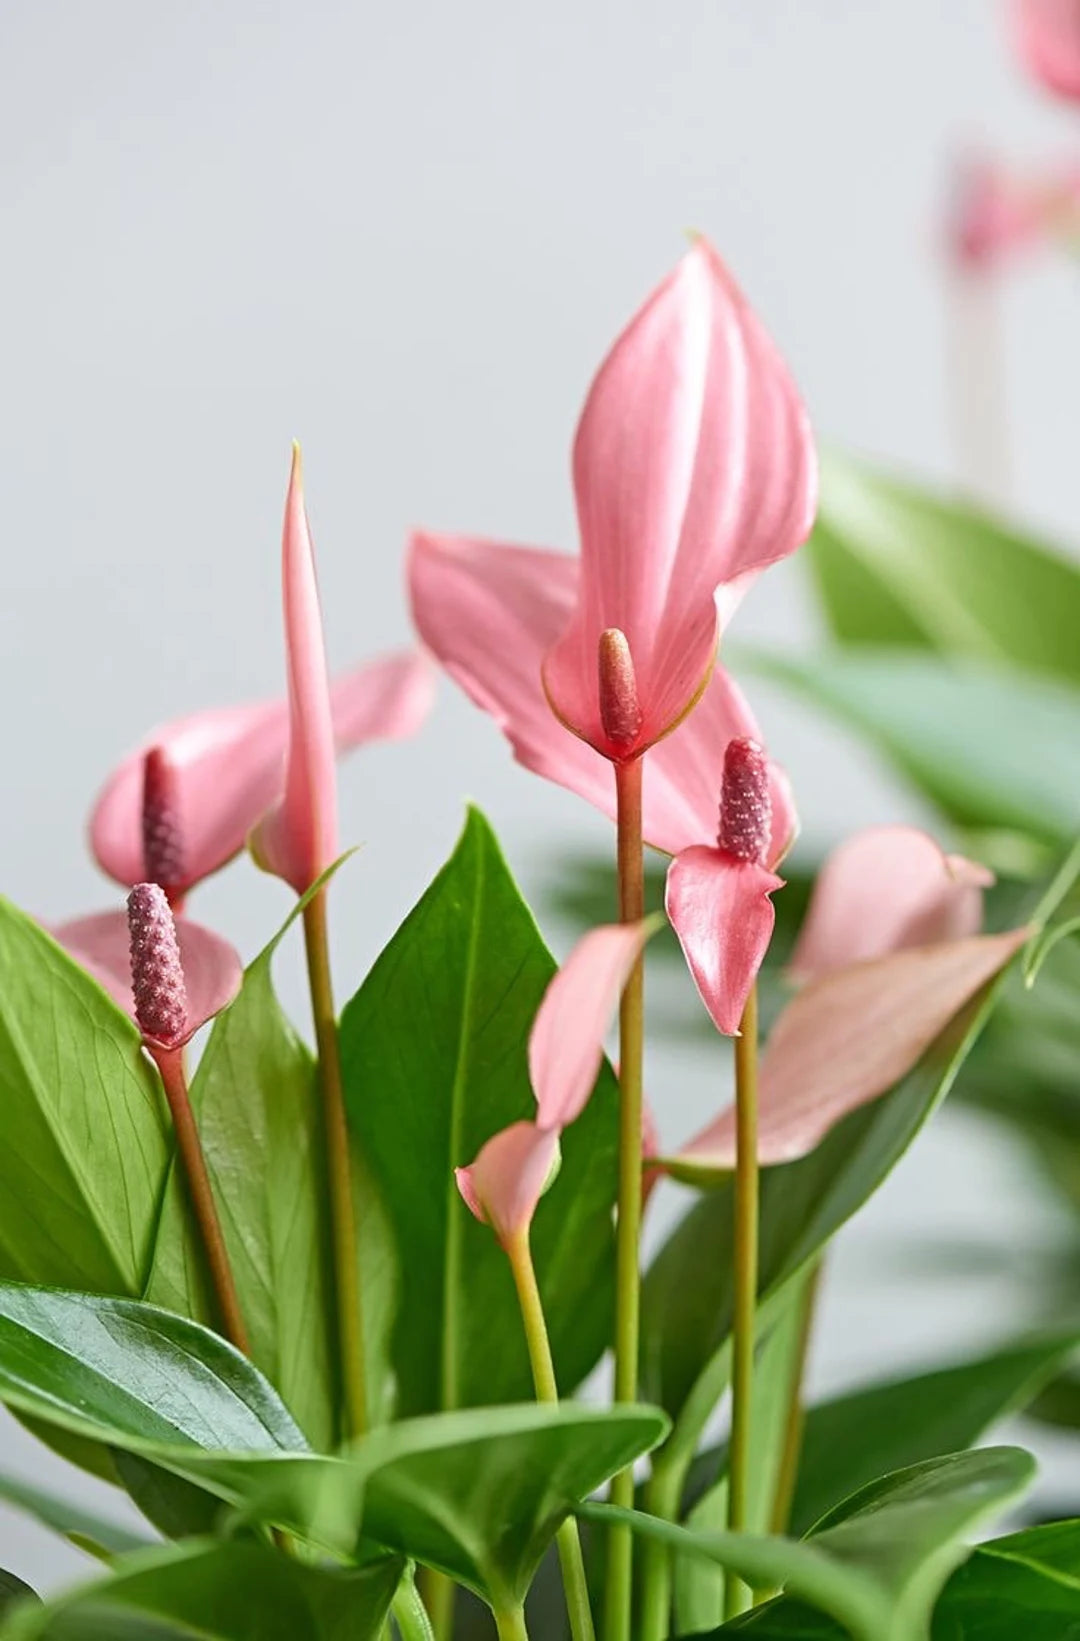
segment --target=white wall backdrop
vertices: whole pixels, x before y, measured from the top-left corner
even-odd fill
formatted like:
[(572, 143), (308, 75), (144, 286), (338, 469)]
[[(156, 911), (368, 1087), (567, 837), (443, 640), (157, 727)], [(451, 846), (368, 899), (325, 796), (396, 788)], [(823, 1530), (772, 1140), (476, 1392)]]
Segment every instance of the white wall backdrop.
[[(110, 899), (80, 843), (85, 811), (110, 762), (159, 717), (279, 689), (283, 675), (276, 561), (290, 438), (302, 438), (332, 654), (339, 665), (406, 638), (401, 546), (412, 522), (558, 546), (574, 544), (567, 450), (584, 387), (610, 338), (698, 227), (713, 237), (788, 353), (822, 435), (941, 477), (949, 472), (942, 373), (943, 305), (936, 234), (949, 155), (976, 137), (1021, 160), (1076, 150), (1080, 126), (1031, 92), (1013, 69), (991, 0), (909, 0), (901, 6), (842, 0), (549, 0), (535, 7), (500, 0), (146, 4), (146, 0), (9, 0), (0, 10), (0, 746), (0, 889), (46, 917), (73, 915)], [(1003, 1279), (913, 1272), (910, 1258), (936, 1230), (978, 1244), (986, 1201), (995, 1202), (994, 1237), (1036, 1243), (1054, 1230), (1013, 1159), (969, 1119), (947, 1113), (840, 1247), (830, 1273), (815, 1383), (847, 1382), (892, 1356), (916, 1362), (995, 1334)], [(575, 800), (514, 768), (495, 729), (445, 685), (433, 721), (415, 744), (358, 755), (342, 775), (343, 836), (368, 843), (340, 889), (334, 930), (342, 992), (355, 981), (451, 848), (466, 795), (486, 807), (527, 890), (540, 893), (559, 846), (604, 848), (608, 827)], [(1066, 537), (1080, 522), (1076, 272), (1047, 266), (1022, 275), (1005, 304), (1017, 507)], [(788, 703), (763, 692), (758, 703), (774, 746), (794, 772), (810, 840), (913, 809), (867, 755)], [(276, 923), (287, 898), (241, 862), (199, 895), (198, 911), (252, 953)], [(716, 1062), (663, 1046), (649, 1077), (666, 1132), (682, 1134), (723, 1092)], [(806, 644), (815, 627), (799, 567), (766, 577), (739, 618), (742, 636)], [(5, 1510), (0, 1512), (0, 1560), (44, 1589), (92, 1568)], [(6, 1420), (4, 1465), (58, 1480), (62, 1470)], [(286, 996), (301, 1005), (299, 975), (284, 962)]]

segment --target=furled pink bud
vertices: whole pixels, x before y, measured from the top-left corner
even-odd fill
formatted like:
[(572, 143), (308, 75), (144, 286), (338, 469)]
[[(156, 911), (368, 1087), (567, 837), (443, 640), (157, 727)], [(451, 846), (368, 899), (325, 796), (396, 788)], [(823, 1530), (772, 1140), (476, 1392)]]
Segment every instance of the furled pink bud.
[(726, 748), (722, 781), (718, 842), (719, 848), (740, 861), (765, 864), (768, 855), (772, 821), (769, 766), (764, 747), (749, 737), (732, 739)]
[(175, 923), (164, 890), (157, 883), (143, 883), (132, 888), (127, 901), (132, 983), (136, 1020), (145, 1037), (167, 1048), (178, 1047), (188, 1034), (188, 1001)]
[(610, 628), (601, 633), (598, 645), (599, 709), (603, 730), (614, 751), (628, 750), (638, 738), (642, 726), (643, 716), (638, 694), (634, 663), (626, 636), (619, 628)]
[(142, 810), (143, 869), (147, 881), (160, 885), (171, 901), (175, 900), (185, 884), (185, 870), (183, 836), (180, 812), (178, 770), (163, 746), (153, 746), (146, 752), (143, 762)]

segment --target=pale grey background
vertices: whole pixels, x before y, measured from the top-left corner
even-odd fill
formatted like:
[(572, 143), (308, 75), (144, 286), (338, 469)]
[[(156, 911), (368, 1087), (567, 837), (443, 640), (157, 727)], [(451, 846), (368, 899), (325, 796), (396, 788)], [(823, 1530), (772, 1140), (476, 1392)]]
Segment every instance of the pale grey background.
[[(82, 817), (109, 763), (160, 716), (278, 689), (282, 676), (276, 568), (289, 439), (302, 437), (332, 653), (339, 664), (406, 638), (400, 547), (411, 522), (573, 545), (567, 449), (586, 381), (614, 332), (699, 227), (714, 238), (788, 353), (822, 434), (944, 477), (950, 470), (942, 380), (943, 302), (935, 235), (949, 154), (980, 133), (1017, 159), (1075, 151), (1077, 122), (1041, 100), (1012, 69), (991, 0), (711, 0), (400, 1), (396, 4), (9, 0), (0, 10), (0, 479), (4, 800), (0, 808), (1, 889), (54, 918), (107, 904), (112, 893), (81, 851)], [(907, 1270), (901, 1250), (941, 1231), (976, 1243), (1049, 1239), (1053, 1221), (1002, 1146), (961, 1115), (946, 1114), (841, 1245), (831, 1267), (814, 1381), (836, 1385), (892, 1359), (920, 1362), (998, 1333), (1001, 1303), (1023, 1299), (1000, 1280)], [(466, 794), (485, 805), (527, 890), (541, 889), (559, 845), (606, 847), (608, 826), (569, 796), (515, 769), (496, 730), (445, 686), (433, 721), (416, 744), (357, 756), (342, 776), (345, 838), (369, 842), (338, 892), (335, 935), (342, 989), (357, 978), (451, 847)], [(1018, 277), (1006, 302), (1016, 504), (1066, 537), (1080, 518), (1074, 270), (1047, 265)], [(774, 746), (794, 771), (811, 840), (914, 809), (861, 750), (764, 691), (757, 699)], [(288, 900), (241, 862), (199, 896), (197, 910), (253, 952)], [(667, 1135), (682, 1135), (721, 1095), (716, 1062), (657, 1049), (649, 1078)], [(798, 565), (763, 581), (739, 618), (741, 635), (806, 643), (814, 625)], [(90, 1565), (0, 1510), (0, 1562), (46, 1588)], [(62, 1467), (4, 1421), (5, 1465), (60, 1480)], [(302, 998), (295, 968), (283, 964), (289, 999)]]

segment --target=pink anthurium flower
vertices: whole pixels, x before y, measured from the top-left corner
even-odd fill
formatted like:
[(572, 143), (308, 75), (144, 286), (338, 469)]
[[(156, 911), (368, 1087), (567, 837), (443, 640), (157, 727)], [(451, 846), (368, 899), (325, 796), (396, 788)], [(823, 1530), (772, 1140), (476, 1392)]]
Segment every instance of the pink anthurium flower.
[[(793, 972), (808, 982), (783, 1010), (766, 1043), (759, 1070), (759, 1161), (768, 1165), (807, 1155), (844, 1116), (886, 1092), (910, 1070), (956, 1015), (1027, 941), (1027, 928), (987, 937), (975, 933), (981, 920), (981, 889), (993, 879), (985, 869), (960, 857), (946, 855), (929, 837), (909, 827), (878, 827), (855, 836), (836, 851), (820, 875), (793, 961)], [(698, 1180), (731, 1170), (735, 1160), (735, 1113), (728, 1109), (666, 1163), (677, 1176)]]
[(1080, 232), (1080, 168), (1073, 164), (1028, 177), (1016, 175), (989, 158), (968, 158), (957, 171), (947, 227), (948, 248), (954, 261), (963, 271), (978, 274), (992, 273), (1016, 255)]
[[(555, 576), (561, 616), (552, 629), (543, 610), (543, 642), (531, 669), (537, 626), (528, 607), (512, 602), (516, 578), (486, 543), (455, 542), (458, 556), (471, 561), (455, 592), (474, 644), (488, 645), (507, 674), (493, 693), (509, 711), (507, 726), (512, 736), (521, 680), (527, 679), (527, 716), (534, 720), (541, 673), (549, 706), (566, 726), (608, 760), (634, 758), (674, 729), (701, 695), (713, 666), (719, 626), (755, 574), (800, 546), (811, 528), (816, 498), (816, 461), (803, 405), (773, 345), (710, 245), (699, 239), (620, 336), (592, 385), (575, 438), (573, 468), (582, 553), (573, 570), (551, 555), (527, 553), (530, 568)], [(433, 582), (421, 537), (413, 559), (413, 598), (421, 631), (438, 655), (445, 618), (431, 601)], [(530, 641), (527, 674), (511, 640), (511, 628), (523, 628)]]
[[(111, 775), (94, 807), (90, 830), (94, 856), (109, 875), (126, 887), (144, 880), (160, 882), (176, 905), (186, 892), (234, 858), (262, 817), (280, 803), (278, 818), (266, 824), (262, 841), (284, 876), (308, 886), (310, 862), (323, 856), (334, 829), (326, 810), (330, 756), (373, 741), (402, 739), (415, 733), (428, 713), (433, 694), (431, 668), (422, 655), (406, 651), (360, 666), (329, 685), (329, 711), (316, 700), (325, 683), (316, 592), (297, 461), (290, 485), (283, 554), (289, 642), (289, 699), (198, 712), (160, 727)], [(318, 791), (312, 784), (318, 766)]]
[(503, 1245), (527, 1230), (559, 1157), (559, 1135), (584, 1109), (598, 1076), (603, 1056), (603, 1044), (627, 978), (658, 920), (648, 918), (639, 923), (602, 926), (584, 936), (548, 986), (534, 1022), (529, 1041), (529, 1071), (537, 1106), (536, 1120), (516, 1122), (487, 1141), (471, 1165), (454, 1170), (461, 1196), (477, 1219), (491, 1224)]
[(55, 940), (100, 983), (118, 1005), (138, 1023), (148, 1045), (166, 1050), (178, 1049), (237, 996), (242, 980), (242, 964), (234, 948), (210, 930), (183, 917), (173, 917), (163, 890), (157, 884), (141, 884), (131, 891), (128, 911), (105, 912), (66, 922), (49, 930)]
[(1080, 3), (1076, 0), (1013, 0), (1013, 32), (1020, 58), (1035, 79), (1054, 94), (1070, 101), (1080, 101)]

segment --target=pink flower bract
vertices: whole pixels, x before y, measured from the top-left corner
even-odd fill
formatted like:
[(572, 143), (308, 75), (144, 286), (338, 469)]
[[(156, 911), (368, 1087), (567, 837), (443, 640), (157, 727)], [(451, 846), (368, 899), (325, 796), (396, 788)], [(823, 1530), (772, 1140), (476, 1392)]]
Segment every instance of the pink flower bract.
[(1018, 52), (1028, 71), (1044, 88), (1069, 101), (1080, 101), (1080, 0), (1013, 0), (1012, 9), (1013, 32)]

